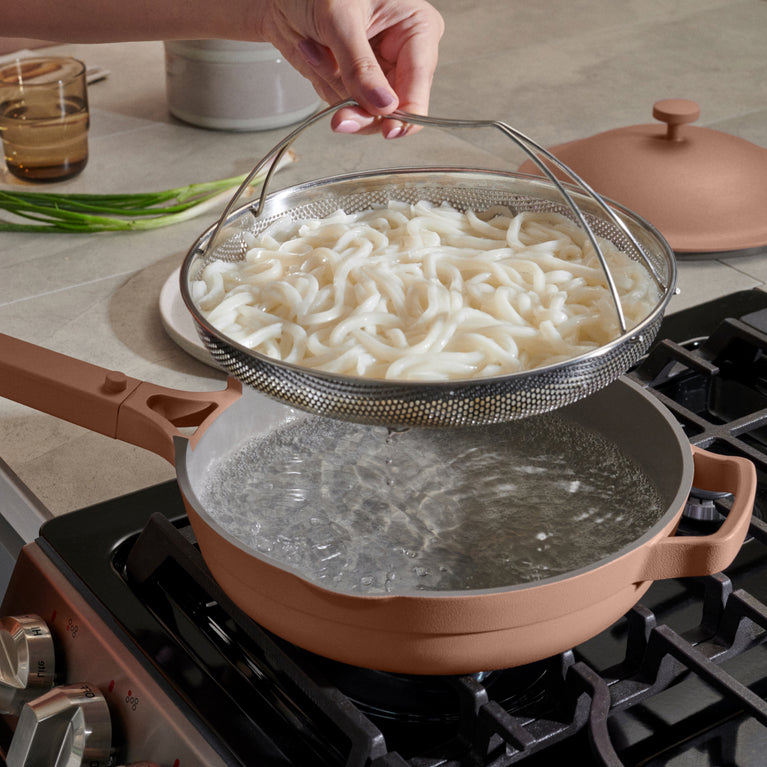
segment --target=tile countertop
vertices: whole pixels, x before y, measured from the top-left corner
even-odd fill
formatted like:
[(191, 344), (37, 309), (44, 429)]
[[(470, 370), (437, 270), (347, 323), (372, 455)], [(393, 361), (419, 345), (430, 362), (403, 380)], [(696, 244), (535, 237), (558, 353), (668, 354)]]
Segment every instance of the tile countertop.
[[(651, 122), (651, 105), (660, 98), (679, 97), (696, 100), (703, 110), (699, 124), (731, 133), (767, 148), (767, 56), (764, 45), (767, 11), (766, 0), (649, 0), (640, 4), (625, 0), (539, 0), (535, 3), (492, 0), (470, 6), (459, 0), (436, 0), (447, 24), (432, 100), (433, 115), (503, 119), (548, 146), (621, 126)], [(91, 235), (2, 234), (0, 241), (0, 331), (163, 386), (192, 390), (221, 388), (223, 375), (184, 352), (164, 331), (159, 308), (160, 291), (198, 236), (215, 220), (215, 213), (182, 224), (149, 232)], [(184, 125), (168, 115), (165, 98), (163, 45), (159, 43), (57, 46), (46, 50), (74, 55), (111, 71), (109, 78), (90, 87), (92, 122), (89, 165), (78, 178), (56, 185), (55, 191), (114, 192), (156, 190), (246, 173), (289, 129), (252, 133), (221, 133)], [(173, 468), (154, 455), (5, 400), (0, 401), (0, 456), (55, 515), (174, 477)], [(335, 136), (321, 123), (298, 140), (298, 162), (281, 172), (275, 184), (286, 185), (339, 172), (397, 165), (453, 164), (516, 168), (525, 158), (501, 136), (488, 136), (477, 130), (454, 132), (430, 128), (404, 141)], [(672, 299), (671, 311), (729, 292), (763, 285), (767, 279), (767, 258), (759, 256), (680, 262), (679, 294)], [(0, 175), (0, 188), (17, 188), (21, 182)]]

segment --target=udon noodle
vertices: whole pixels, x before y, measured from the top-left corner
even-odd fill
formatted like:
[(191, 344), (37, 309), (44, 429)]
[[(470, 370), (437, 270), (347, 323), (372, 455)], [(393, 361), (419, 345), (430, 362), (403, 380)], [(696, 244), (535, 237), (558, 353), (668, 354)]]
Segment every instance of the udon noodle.
[[(248, 252), (241, 261), (212, 260), (191, 285), (193, 298), (208, 322), (236, 343), (275, 359), (338, 374), (395, 380), (434, 381), (496, 376), (555, 364), (601, 347), (621, 335), (616, 310), (599, 260), (584, 230), (561, 214), (525, 211), (513, 216), (505, 207), (477, 213), (424, 202), (412, 204), (391, 201), (388, 206), (350, 214), (340, 211), (322, 219), (299, 220), (279, 219), (258, 235), (247, 235)], [(629, 329), (644, 319), (658, 302), (658, 291), (646, 268), (606, 240), (598, 240), (613, 277)]]

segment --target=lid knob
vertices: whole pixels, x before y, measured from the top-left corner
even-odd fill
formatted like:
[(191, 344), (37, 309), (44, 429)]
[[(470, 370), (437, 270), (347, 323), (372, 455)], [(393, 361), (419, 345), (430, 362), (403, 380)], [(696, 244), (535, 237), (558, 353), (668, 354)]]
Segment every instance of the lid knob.
[(682, 140), (680, 133), (681, 126), (687, 123), (695, 122), (700, 117), (700, 107), (696, 102), (685, 99), (665, 99), (655, 103), (653, 107), (653, 117), (667, 124), (666, 139), (670, 141), (678, 141)]

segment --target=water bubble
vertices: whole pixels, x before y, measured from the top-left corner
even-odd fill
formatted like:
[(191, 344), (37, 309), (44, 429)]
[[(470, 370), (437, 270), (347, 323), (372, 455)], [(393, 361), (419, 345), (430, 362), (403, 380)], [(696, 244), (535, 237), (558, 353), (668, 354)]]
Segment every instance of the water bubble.
[(647, 475), (612, 442), (554, 415), (493, 427), (438, 430), (373, 427), (320, 418), (301, 418), (266, 435), (256, 435), (206, 471), (206, 487), (195, 487), (205, 508), (226, 531), (247, 546), (293, 568), (311, 580), (356, 593), (396, 593), (418, 589), (453, 590), (514, 585), (573, 570), (600, 559), (639, 537), (656, 521), (661, 502)]

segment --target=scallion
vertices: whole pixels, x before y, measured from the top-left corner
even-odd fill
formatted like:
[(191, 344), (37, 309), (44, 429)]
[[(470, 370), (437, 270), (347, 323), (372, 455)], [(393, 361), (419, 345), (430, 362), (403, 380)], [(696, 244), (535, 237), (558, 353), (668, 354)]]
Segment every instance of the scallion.
[[(0, 190), (0, 208), (22, 220), (16, 221), (0, 220), (0, 231), (12, 232), (89, 233), (99, 232), (148, 230), (168, 226), (190, 219), (214, 208), (229, 198), (249, 174), (208, 182), (198, 183), (159, 192), (116, 194), (57, 193), (32, 191)], [(294, 160), (294, 155), (288, 151), (282, 159), (280, 167)], [(263, 182), (265, 175), (254, 178), (251, 187), (257, 189)]]

